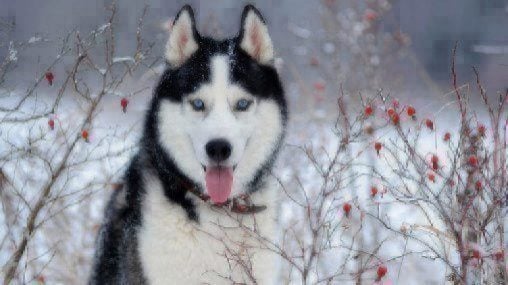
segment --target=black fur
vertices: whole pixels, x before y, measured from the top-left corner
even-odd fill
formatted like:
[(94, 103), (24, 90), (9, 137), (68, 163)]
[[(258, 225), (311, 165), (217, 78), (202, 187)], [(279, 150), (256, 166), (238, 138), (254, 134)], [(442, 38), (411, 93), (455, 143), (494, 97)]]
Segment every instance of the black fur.
[(144, 171), (140, 163), (141, 158), (138, 154), (132, 161), (125, 175), (125, 187), (116, 190), (112, 195), (105, 212), (106, 219), (99, 232), (97, 240), (95, 261), (92, 271), (91, 278), (89, 284), (145, 284), (138, 257), (136, 233), (141, 221), (141, 197), (145, 190), (143, 187), (141, 172)]
[[(184, 99), (185, 95), (193, 92), (203, 83), (209, 82), (210, 78), (210, 57), (223, 54), (230, 56), (230, 80), (234, 83), (239, 84), (255, 96), (265, 99), (274, 99), (283, 109), (284, 116), (286, 116), (286, 104), (284, 99), (282, 86), (276, 71), (273, 66), (263, 65), (254, 60), (244, 51), (239, 47), (240, 37), (219, 41), (209, 38), (200, 37), (198, 40), (199, 48), (183, 65), (175, 69), (167, 68), (163, 74), (159, 83), (156, 88), (155, 96), (166, 98), (174, 102), (180, 102)], [(230, 47), (234, 48), (230, 53)]]
[(153, 167), (164, 188), (166, 197), (171, 201), (179, 205), (186, 211), (189, 218), (197, 221), (198, 219), (192, 200), (185, 197), (187, 187), (191, 186), (198, 187), (198, 186), (179, 170), (174, 162), (158, 142), (159, 135), (157, 131), (157, 111), (160, 106), (157, 93), (152, 101), (151, 110), (147, 114), (145, 124), (145, 130), (141, 144), (143, 148), (139, 151), (144, 151), (147, 155), (148, 160)]
[[(228, 55), (230, 59), (230, 80), (242, 86), (259, 99), (272, 99), (280, 106), (284, 127), (287, 120), (287, 108), (281, 83), (274, 67), (260, 64), (243, 51), (239, 46), (243, 32), (243, 28), (237, 37), (225, 40), (216, 40), (200, 36), (195, 29), (193, 12), (189, 6), (185, 6), (177, 16), (175, 22), (183, 11), (187, 10), (193, 22), (194, 36), (199, 46), (198, 50), (182, 65), (176, 68), (167, 67), (154, 90), (154, 95), (145, 118), (145, 124), (138, 154), (133, 158), (124, 177), (124, 187), (113, 193), (105, 211), (106, 218), (98, 236), (95, 263), (92, 269), (90, 284), (145, 284), (137, 250), (137, 233), (141, 223), (141, 205), (144, 194), (150, 190), (144, 188), (142, 173), (150, 173), (159, 178), (163, 186), (167, 199), (185, 210), (190, 220), (200, 222), (193, 201), (185, 196), (188, 185), (197, 187), (196, 183), (181, 172), (175, 162), (159, 143), (157, 116), (161, 101), (183, 102), (186, 95), (193, 92), (202, 84), (210, 81), (210, 57), (220, 54)], [(273, 154), (264, 164), (249, 184), (249, 191), (254, 192), (259, 189), (265, 176), (270, 170), (281, 143), (283, 134)], [(251, 6), (247, 6), (242, 16), (242, 26), (248, 11), (253, 10), (261, 17), (258, 10)]]

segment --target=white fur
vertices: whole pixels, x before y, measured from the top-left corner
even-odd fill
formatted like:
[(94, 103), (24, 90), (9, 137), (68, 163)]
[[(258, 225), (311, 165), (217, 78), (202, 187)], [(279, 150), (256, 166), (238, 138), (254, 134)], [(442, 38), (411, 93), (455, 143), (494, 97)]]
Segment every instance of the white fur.
[[(257, 100), (242, 88), (229, 82), (228, 76), (229, 72), (228, 58), (224, 56), (218, 56), (212, 59), (212, 79), (210, 83), (202, 86), (195, 92), (189, 95), (188, 99), (200, 98), (205, 102), (206, 112), (195, 112), (185, 98), (183, 104), (166, 101), (162, 102), (159, 112), (160, 142), (175, 160), (177, 164), (188, 177), (205, 187), (205, 175), (202, 165), (207, 166), (211, 164), (206, 154), (205, 147), (206, 143), (213, 139), (223, 138), (229, 141), (233, 147), (231, 156), (225, 163), (230, 166), (237, 166), (234, 172), (232, 196), (244, 193), (245, 185), (251, 180), (262, 164), (272, 153), (283, 131), (280, 109), (273, 100)], [(241, 97), (256, 101), (247, 112), (234, 112), (234, 106)]]
[[(149, 284), (155, 285), (162, 284), (232, 284), (231, 280), (245, 284), (253, 283), (237, 261), (225, 259), (226, 246), (236, 253), (241, 253), (242, 261), (249, 261), (252, 266), (252, 271), (258, 284), (274, 284), (277, 278), (278, 266), (276, 253), (265, 248), (264, 244), (257, 241), (254, 235), (245, 228), (256, 229), (257, 233), (271, 241), (276, 239), (275, 231), (276, 219), (275, 210), (277, 189), (265, 189), (252, 195), (252, 199), (255, 203), (268, 205), (268, 209), (255, 215), (238, 215), (231, 213), (231, 217), (222, 209), (218, 209), (197, 199), (200, 220), (199, 224), (188, 219), (186, 214), (182, 208), (170, 203), (164, 195), (160, 182), (155, 177), (145, 177), (145, 181), (148, 192), (142, 204), (142, 226), (139, 232), (138, 238), (142, 267)], [(273, 182), (270, 187), (275, 188)], [(240, 228), (240, 221), (244, 228)]]
[(274, 57), (274, 51), (271, 39), (269, 35), (267, 27), (260, 18), (254, 11), (250, 10), (247, 15), (244, 21), (244, 26), (242, 27), (244, 32), (240, 45), (240, 47), (246, 51), (249, 55), (261, 63), (266, 64), (270, 64)]
[(193, 20), (191, 16), (187, 10), (183, 10), (174, 24), (170, 33), (169, 39), (166, 45), (166, 58), (172, 67), (178, 67), (190, 57), (193, 53), (197, 51), (198, 45), (193, 33), (194, 29), (193, 24)]

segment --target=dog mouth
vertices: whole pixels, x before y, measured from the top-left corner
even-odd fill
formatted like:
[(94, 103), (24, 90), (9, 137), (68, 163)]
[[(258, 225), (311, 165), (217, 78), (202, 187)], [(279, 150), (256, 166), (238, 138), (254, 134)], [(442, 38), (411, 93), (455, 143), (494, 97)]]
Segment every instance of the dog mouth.
[(217, 204), (225, 203), (230, 196), (232, 188), (233, 182), (233, 173), (237, 166), (223, 166), (219, 165), (215, 166), (206, 166), (202, 165), (205, 172), (205, 177), (206, 191), (212, 201)]
[[(201, 164), (202, 167), (204, 172), (206, 173), (207, 166), (206, 166), (203, 164)], [(232, 167), (233, 171), (235, 171), (237, 166), (238, 165), (233, 165)], [(223, 167), (227, 168), (227, 166), (222, 166), (219, 165), (215, 167)]]

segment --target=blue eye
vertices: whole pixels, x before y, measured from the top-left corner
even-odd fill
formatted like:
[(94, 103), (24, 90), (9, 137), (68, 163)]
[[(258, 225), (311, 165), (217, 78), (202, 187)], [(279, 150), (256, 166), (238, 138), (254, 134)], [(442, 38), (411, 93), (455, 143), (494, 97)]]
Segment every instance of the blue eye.
[(241, 100), (237, 101), (235, 108), (236, 111), (245, 111), (249, 108), (253, 101), (245, 99), (239, 99)]
[(195, 112), (196, 111), (203, 111), (205, 110), (205, 106), (204, 102), (200, 99), (194, 99), (190, 101), (190, 103)]

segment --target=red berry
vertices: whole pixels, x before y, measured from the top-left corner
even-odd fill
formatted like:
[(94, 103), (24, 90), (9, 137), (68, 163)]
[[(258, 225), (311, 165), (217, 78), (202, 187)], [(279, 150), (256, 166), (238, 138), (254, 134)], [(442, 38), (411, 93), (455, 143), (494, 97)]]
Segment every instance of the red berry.
[(482, 187), (482, 182), (478, 180), (478, 182), (477, 180), (475, 184), (475, 188), (477, 191), (481, 191)]
[(443, 137), (443, 139), (446, 143), (447, 142), (450, 140), (451, 136), (452, 135), (448, 132), (446, 132)]
[(44, 284), (45, 284), (45, 282), (46, 280), (44, 275), (38, 275), (36, 279), (39, 283)]
[(476, 259), (480, 259), (481, 258), (481, 254), (479, 250), (477, 249), (473, 249), (472, 252), (472, 257)]
[(123, 188), (123, 184), (121, 183), (112, 183), (111, 186), (112, 190), (117, 191), (121, 190)]
[(415, 108), (411, 106), (408, 106), (407, 109), (407, 115), (411, 117), (415, 116), (416, 112)]
[(365, 12), (364, 16), (364, 20), (371, 22), (377, 19), (378, 15), (375, 11), (369, 10)]
[(432, 155), (431, 159), (432, 167), (435, 171), (436, 170), (439, 168), (438, 162), (439, 164), (439, 159), (437, 155)]
[(478, 163), (478, 160), (476, 156), (475, 155), (471, 155), (468, 159), (469, 166), (470, 164), (471, 166), (476, 167)]
[(372, 125), (368, 124), (366, 124), (364, 128), (365, 133), (369, 135), (372, 135), (374, 132), (375, 131)]
[(394, 125), (398, 125), (400, 121), (400, 117), (396, 112), (394, 108), (388, 108), (387, 113), (391, 121)]
[(374, 197), (377, 195), (378, 191), (377, 187), (373, 186), (371, 188), (371, 196)]
[(351, 210), (352, 207), (351, 204), (347, 203), (346, 202), (343, 206), (343, 211), (345, 212), (346, 216), (349, 216), (349, 214)]
[(500, 250), (496, 252), (495, 251), (494, 256), (495, 260), (500, 261), (502, 261), (504, 258), (504, 250)]
[(326, 3), (324, 4), (330, 7), (337, 1), (335, 0), (325, 0), (324, 2)]
[(48, 125), (51, 130), (54, 130), (54, 126), (55, 124), (54, 119), (49, 119), (48, 121)]
[(391, 120), (394, 125), (398, 125), (400, 121), (400, 117), (399, 114), (396, 113), (391, 116)]
[(477, 130), (479, 135), (483, 137), (484, 137), (486, 133), (486, 129), (485, 125), (481, 124), (479, 124)]
[(366, 106), (364, 112), (365, 116), (367, 116), (367, 117), (372, 115), (374, 111), (372, 107), (370, 106)]
[(45, 77), (49, 85), (52, 86), (54, 78), (54, 74), (50, 71), (48, 71), (45, 73)]
[(129, 100), (126, 98), (122, 98), (120, 103), (121, 103), (122, 110), (125, 114), (127, 106), (129, 104)]
[(400, 105), (400, 104), (398, 100), (397, 99), (393, 99), (392, 101), (392, 105), (396, 110)]
[(314, 85), (313, 84), (315, 90), (321, 92), (323, 92), (325, 90), (325, 86), (326, 87), (324, 82), (315, 82)]
[(387, 271), (388, 271), (386, 266), (384, 265), (380, 265), (377, 270), (377, 278), (378, 280), (382, 278), (386, 275)]
[(310, 61), (310, 65), (313, 66), (318, 66), (319, 64), (319, 60), (314, 56), (312, 57), (311, 57)]
[(376, 151), (378, 156), (379, 156), (380, 151), (382, 147), (382, 144), (379, 142), (375, 142), (374, 147)]
[(94, 234), (97, 234), (101, 227), (101, 226), (100, 224), (96, 224), (91, 227), (93, 228), (91, 228)]
[(83, 130), (81, 134), (82, 137), (87, 143), (89, 139), (89, 134), (87, 130)]
[(428, 128), (431, 130), (434, 130), (434, 124), (432, 120), (428, 119), (426, 119), (425, 122), (425, 124), (427, 127)]
[(435, 175), (433, 173), (429, 173), (428, 175), (428, 179), (432, 182), (435, 183)]

